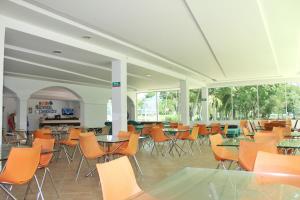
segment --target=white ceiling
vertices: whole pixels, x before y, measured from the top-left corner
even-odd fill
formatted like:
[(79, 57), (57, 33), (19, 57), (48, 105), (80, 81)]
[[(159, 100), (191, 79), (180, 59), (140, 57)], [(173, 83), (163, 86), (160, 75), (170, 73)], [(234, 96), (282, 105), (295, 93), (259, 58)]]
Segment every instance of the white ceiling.
[[(159, 72), (155, 69), (151, 70), (130, 61), (136, 59), (170, 70), (206, 84), (272, 78), (287, 78), (291, 76), (300, 75), (299, 61), (300, 13), (300, 1), (296, 0), (203, 0), (155, 0), (149, 1), (133, 0), (129, 1), (115, 0), (106, 1), (102, 0), (77, 1), (69, 0), (31, 0), (23, 1), (9, 0), (0, 2), (0, 14), (21, 20), (60, 33), (70, 36), (129, 57), (128, 74), (128, 83), (132, 89), (153, 89), (178, 87), (179, 78)], [(49, 75), (50, 77), (88, 83), (109, 85), (110, 80), (110, 62), (112, 58), (76, 48), (57, 42), (30, 35), (13, 30), (8, 30), (5, 54), (5, 70), (14, 74), (22, 73), (38, 76)], [(53, 55), (52, 50), (63, 50), (63, 55)], [(79, 38), (84, 35), (92, 36), (90, 40)], [(52, 57), (57, 56), (69, 59), (69, 60)], [(32, 62), (24, 64), (24, 60)], [(151, 77), (144, 76), (151, 73)], [(41, 65), (51, 66), (52, 68), (46, 67)]]
[(31, 95), (30, 99), (40, 99), (57, 100), (68, 100), (79, 101), (81, 100), (77, 95), (70, 91), (64, 88), (58, 87), (49, 87), (51, 88), (46, 88), (42, 90), (38, 91)]

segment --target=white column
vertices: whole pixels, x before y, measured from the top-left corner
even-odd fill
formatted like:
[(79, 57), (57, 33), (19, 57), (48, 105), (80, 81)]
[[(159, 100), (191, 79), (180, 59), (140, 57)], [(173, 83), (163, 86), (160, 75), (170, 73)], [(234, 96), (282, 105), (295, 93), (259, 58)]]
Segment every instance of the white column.
[(0, 117), (0, 136), (0, 144), (2, 144), (2, 128), (3, 108), (3, 83), (4, 63), (4, 53), (5, 35), (5, 28), (4, 26), (0, 24), (0, 92), (1, 96), (0, 101), (0, 110), (1, 108)]
[(117, 135), (120, 130), (127, 131), (127, 63), (124, 61), (117, 60), (119, 61), (113, 61), (112, 64), (112, 81), (113, 85), (112, 90), (112, 126), (113, 124), (112, 131), (113, 135)]
[(18, 107), (17, 116), (16, 128), (19, 129), (24, 129), (26, 132), (27, 128), (27, 112), (28, 106), (27, 102), (29, 97), (28, 98), (24, 97), (20, 97), (22, 98), (19, 98), (19, 103)]
[(201, 99), (202, 103), (202, 111), (201, 109), (202, 121), (203, 123), (207, 123), (209, 122), (209, 118), (208, 103), (208, 89), (209, 88), (206, 87), (202, 88), (201, 92), (202, 92), (201, 98), (203, 99)]
[(181, 80), (180, 83), (180, 102), (179, 106), (180, 110), (180, 118), (182, 123), (188, 125), (189, 125), (190, 122), (189, 117), (189, 89), (187, 80)]

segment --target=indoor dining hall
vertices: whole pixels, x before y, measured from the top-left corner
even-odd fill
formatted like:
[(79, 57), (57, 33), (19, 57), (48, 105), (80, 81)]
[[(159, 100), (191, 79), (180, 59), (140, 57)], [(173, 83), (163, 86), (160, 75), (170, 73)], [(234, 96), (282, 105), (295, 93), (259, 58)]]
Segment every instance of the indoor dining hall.
[(300, 56), (300, 2), (291, 0), (162, 0), (133, 0), (129, 1), (113, 0), (108, 1), (100, 0), (81, 1), (65, 0), (0, 0), (0, 106), (2, 110), (0, 128), (0, 200), (211, 200), (300, 200)]

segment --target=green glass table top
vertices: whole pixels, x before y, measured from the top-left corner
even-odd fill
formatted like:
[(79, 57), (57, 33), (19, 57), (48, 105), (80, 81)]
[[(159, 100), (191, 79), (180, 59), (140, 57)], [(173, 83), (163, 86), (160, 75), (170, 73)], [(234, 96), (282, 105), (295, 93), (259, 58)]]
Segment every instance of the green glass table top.
[[(300, 188), (293, 186), (280, 184), (282, 174), (260, 174), (258, 175), (250, 172), (230, 170), (203, 169), (199, 168), (190, 168), (188, 167), (181, 170), (157, 184), (143, 194), (131, 199), (136, 199), (143, 200), (147, 199), (168, 200), (214, 200), (236, 200), (241, 199), (268, 200), (266, 199), (274, 200), (278, 199), (283, 200), (294, 199), (292, 200), (300, 199)], [(260, 184), (266, 180), (266, 177), (271, 177), (278, 181), (276, 184)], [(287, 177), (290, 178), (294, 178), (294, 180), (299, 180), (299, 176), (295, 177)]]
[(254, 142), (254, 140), (253, 139), (245, 138), (231, 138), (227, 139), (224, 139), (222, 144), (216, 145), (219, 146), (229, 146), (238, 147), (240, 145), (240, 141), (245, 141)]
[(277, 144), (278, 149), (279, 148), (300, 148), (300, 139), (285, 139), (281, 141)]
[(291, 135), (289, 136), (294, 137), (300, 137), (300, 132), (291, 132)]
[(163, 131), (166, 132), (172, 133), (183, 132), (189, 131), (189, 129), (184, 129), (170, 128), (164, 128)]
[(255, 132), (248, 132), (250, 133), (246, 134), (246, 136), (251, 136), (249, 137), (255, 136)]

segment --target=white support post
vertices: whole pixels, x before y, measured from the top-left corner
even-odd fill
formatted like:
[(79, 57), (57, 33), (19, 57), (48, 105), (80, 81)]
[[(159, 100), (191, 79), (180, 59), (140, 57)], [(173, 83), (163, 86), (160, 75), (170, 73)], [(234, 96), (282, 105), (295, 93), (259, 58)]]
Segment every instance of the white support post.
[(202, 99), (201, 98), (202, 104), (202, 114), (201, 112), (202, 118), (202, 122), (206, 124), (209, 122), (209, 118), (208, 103), (208, 97), (209, 97), (208, 93), (208, 89), (209, 88), (205, 87), (204, 88), (203, 87), (201, 91), (202, 93), (201, 97)]
[(2, 130), (3, 112), (3, 84), (4, 80), (3, 76), (4, 72), (4, 54), (5, 36), (5, 26), (0, 24), (0, 95), (1, 93), (0, 104), (1, 111), (0, 114), (0, 122), (1, 120), (0, 127), (0, 146), (2, 143)]
[(189, 116), (189, 89), (187, 80), (181, 80), (180, 83), (180, 108), (180, 113), (181, 123), (188, 125), (189, 125), (190, 121)]
[(26, 131), (27, 131), (27, 102), (29, 97), (27, 98), (22, 97), (22, 98), (19, 99), (19, 104), (18, 106), (16, 128), (18, 129), (22, 129)]
[(112, 62), (112, 131), (113, 135), (117, 135), (119, 131), (127, 131), (127, 64), (126, 62), (121, 60), (117, 60)]

